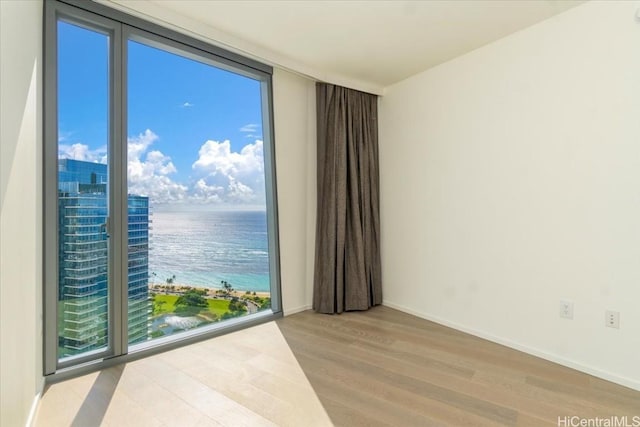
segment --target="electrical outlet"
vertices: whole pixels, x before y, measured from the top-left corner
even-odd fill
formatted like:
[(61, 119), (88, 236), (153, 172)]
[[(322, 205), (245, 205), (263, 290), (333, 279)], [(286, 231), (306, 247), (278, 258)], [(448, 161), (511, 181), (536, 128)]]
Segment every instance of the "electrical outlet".
[(572, 301), (564, 300), (560, 300), (559, 313), (560, 317), (563, 318), (569, 319), (573, 319), (573, 303)]
[(620, 325), (620, 313), (616, 311), (612, 311), (608, 310), (605, 313), (605, 325), (608, 327), (619, 329)]

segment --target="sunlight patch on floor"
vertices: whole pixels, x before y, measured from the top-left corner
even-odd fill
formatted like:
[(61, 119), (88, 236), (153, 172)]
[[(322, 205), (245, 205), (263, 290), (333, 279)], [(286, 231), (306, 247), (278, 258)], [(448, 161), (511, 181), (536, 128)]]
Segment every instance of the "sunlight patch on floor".
[(333, 425), (275, 322), (265, 324), (80, 377), (52, 385), (44, 391), (34, 426), (164, 426), (271, 426), (328, 426)]

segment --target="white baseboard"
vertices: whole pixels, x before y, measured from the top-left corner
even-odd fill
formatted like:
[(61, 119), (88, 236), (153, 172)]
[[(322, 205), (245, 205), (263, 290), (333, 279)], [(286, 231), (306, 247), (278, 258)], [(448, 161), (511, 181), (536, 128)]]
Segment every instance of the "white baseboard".
[(540, 358), (574, 369), (620, 385), (640, 391), (640, 381), (624, 377), (568, 359), (559, 355), (554, 354), (507, 339), (479, 330), (455, 323), (442, 318), (417, 311), (399, 304), (384, 300), (383, 305), (454, 329), (509, 347)]
[(294, 308), (286, 309), (283, 310), (283, 315), (286, 316), (292, 315), (297, 313), (311, 309), (313, 307), (310, 305), (305, 305)]
[(26, 427), (32, 427), (35, 421), (35, 419), (37, 412), (38, 407), (40, 402), (41, 392), (38, 392), (35, 396), (32, 403), (27, 420), (25, 426)]

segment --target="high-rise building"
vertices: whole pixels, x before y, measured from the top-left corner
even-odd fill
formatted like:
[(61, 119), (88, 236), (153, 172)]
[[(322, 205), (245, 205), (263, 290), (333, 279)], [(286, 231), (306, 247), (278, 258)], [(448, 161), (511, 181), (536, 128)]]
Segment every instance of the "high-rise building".
[(146, 340), (149, 336), (149, 324), (152, 311), (149, 295), (149, 249), (150, 225), (149, 198), (135, 195), (128, 195), (128, 340), (130, 344)]
[[(59, 356), (63, 357), (105, 347), (108, 339), (108, 245), (106, 224), (107, 214), (107, 165), (60, 158), (58, 172), (59, 244)], [(128, 322), (129, 342), (134, 343), (146, 340), (151, 307), (149, 301), (148, 285), (149, 213), (149, 199), (142, 196), (128, 195)]]

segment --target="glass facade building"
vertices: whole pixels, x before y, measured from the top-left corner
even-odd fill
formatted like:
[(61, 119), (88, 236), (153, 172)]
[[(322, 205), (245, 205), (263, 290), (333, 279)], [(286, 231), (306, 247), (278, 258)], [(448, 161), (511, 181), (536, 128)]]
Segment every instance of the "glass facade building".
[(152, 314), (152, 307), (149, 297), (149, 253), (150, 223), (149, 198), (135, 195), (128, 195), (128, 320), (128, 342), (132, 344), (146, 340), (149, 336), (150, 318)]
[[(107, 206), (107, 165), (61, 158), (58, 164), (58, 194), (59, 234), (58, 238), (59, 272), (58, 304), (59, 334), (58, 343), (59, 357), (66, 357), (107, 346), (108, 332), (108, 244), (106, 224), (108, 211)], [(148, 288), (149, 212), (149, 199), (142, 196), (128, 195), (128, 286), (129, 292), (128, 323), (129, 343), (136, 343), (148, 339), (148, 327), (151, 310)]]

